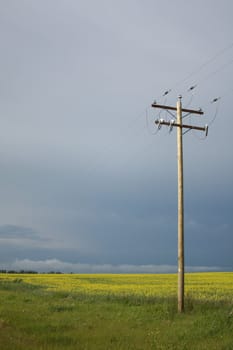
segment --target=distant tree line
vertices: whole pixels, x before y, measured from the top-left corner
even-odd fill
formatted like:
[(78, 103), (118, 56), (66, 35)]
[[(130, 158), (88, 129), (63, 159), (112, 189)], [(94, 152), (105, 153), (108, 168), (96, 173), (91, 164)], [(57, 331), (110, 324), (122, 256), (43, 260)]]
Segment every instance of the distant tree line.
[[(14, 270), (0, 269), (0, 273), (17, 274), (36, 274), (40, 273), (38, 271), (30, 270)], [(52, 274), (62, 274), (62, 272), (58, 271), (50, 271), (48, 272), (43, 272), (41, 273)]]

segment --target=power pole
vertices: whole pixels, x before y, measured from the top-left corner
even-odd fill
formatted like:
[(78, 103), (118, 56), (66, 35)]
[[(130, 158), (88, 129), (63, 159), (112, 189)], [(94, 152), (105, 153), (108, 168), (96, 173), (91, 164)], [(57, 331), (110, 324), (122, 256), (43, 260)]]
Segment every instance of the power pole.
[(182, 120), (184, 111), (186, 113), (185, 117), (191, 114), (195, 114), (202, 115), (204, 114), (202, 110), (194, 110), (182, 108), (181, 96), (179, 96), (176, 107), (168, 106), (164, 105), (160, 105), (155, 102), (151, 105), (154, 108), (158, 108), (167, 110), (170, 114), (174, 115), (170, 111), (176, 111), (176, 120), (174, 119), (168, 122), (161, 119), (155, 120), (155, 124), (157, 124), (160, 129), (162, 125), (166, 125), (170, 127), (171, 131), (173, 127), (177, 127), (177, 141), (178, 181), (178, 312), (184, 312), (184, 208), (183, 185), (183, 129), (187, 129), (187, 131), (193, 129), (201, 131), (205, 131), (207, 136), (208, 130), (208, 126), (201, 127), (190, 125), (183, 124)]
[(177, 102), (177, 123), (181, 126), (177, 128), (177, 157), (178, 165), (177, 163), (178, 177), (178, 311), (183, 313), (184, 307), (184, 209), (183, 186), (183, 148), (182, 125), (182, 110), (181, 97)]

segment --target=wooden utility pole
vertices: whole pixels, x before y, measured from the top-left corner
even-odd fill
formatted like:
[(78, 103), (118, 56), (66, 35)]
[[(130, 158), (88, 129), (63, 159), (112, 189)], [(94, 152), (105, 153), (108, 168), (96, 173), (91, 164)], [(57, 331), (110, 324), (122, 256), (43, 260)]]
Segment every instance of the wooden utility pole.
[(164, 109), (168, 111), (172, 110), (176, 110), (176, 120), (174, 119), (168, 122), (158, 118), (155, 122), (159, 128), (163, 125), (170, 126), (170, 131), (174, 126), (177, 127), (177, 148), (178, 182), (178, 312), (184, 312), (184, 208), (183, 185), (183, 128), (190, 130), (195, 129), (201, 131), (205, 131), (207, 136), (208, 130), (208, 126), (202, 127), (187, 125), (182, 123), (182, 113), (186, 111), (186, 116), (190, 114), (197, 114), (201, 115), (203, 114), (202, 110), (182, 109), (181, 96), (179, 96), (176, 107), (162, 105), (158, 105), (156, 102), (152, 104), (152, 107), (157, 108)]
[(184, 210), (183, 187), (183, 152), (182, 117), (182, 107), (181, 98), (180, 96), (177, 102), (177, 124), (179, 125), (177, 128), (177, 144), (178, 178), (178, 311), (181, 312), (184, 310)]

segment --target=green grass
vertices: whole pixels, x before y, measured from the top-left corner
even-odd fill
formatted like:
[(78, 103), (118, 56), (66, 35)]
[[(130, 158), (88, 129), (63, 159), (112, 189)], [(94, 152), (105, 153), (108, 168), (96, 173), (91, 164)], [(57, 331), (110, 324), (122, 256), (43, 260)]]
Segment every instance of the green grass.
[(233, 350), (233, 304), (229, 299), (216, 301), (196, 300), (191, 297), (186, 297), (184, 314), (177, 314), (177, 300), (173, 297), (164, 297), (152, 296), (148, 297), (140, 295), (90, 294), (82, 292), (50, 291), (43, 286), (27, 283), (20, 276), (11, 280), (0, 280), (0, 349), (4, 350), (77, 349), (118, 349), (129, 349), (190, 350), (194, 349)]

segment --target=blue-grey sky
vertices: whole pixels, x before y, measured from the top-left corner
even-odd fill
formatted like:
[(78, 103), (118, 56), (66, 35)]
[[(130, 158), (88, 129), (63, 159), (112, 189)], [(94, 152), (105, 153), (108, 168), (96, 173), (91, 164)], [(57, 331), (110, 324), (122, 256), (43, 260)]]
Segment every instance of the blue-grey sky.
[[(176, 131), (169, 133), (165, 127), (157, 133), (154, 123), (155, 118), (169, 118), (166, 113), (150, 108), (153, 99), (174, 106), (180, 93), (183, 105), (195, 109), (202, 108), (205, 113), (203, 117), (197, 116), (187, 117), (187, 122), (199, 125), (210, 124), (208, 139), (202, 140), (203, 134), (189, 131), (184, 137), (185, 217), (185, 258), (187, 270), (233, 270), (233, 161), (232, 157), (233, 137), (232, 99), (233, 95), (233, 46), (232, 1), (193, 1), (73, 0), (12, 1), (1, 0), (0, 5), (0, 66), (1, 74), (0, 105), (1, 117), (0, 142), (0, 268), (73, 271), (78, 272), (175, 272), (177, 262), (177, 182)], [(219, 103), (211, 104), (211, 99), (221, 96)], [(171, 88), (166, 101), (161, 95)], [(187, 89), (197, 84), (192, 95)]]

